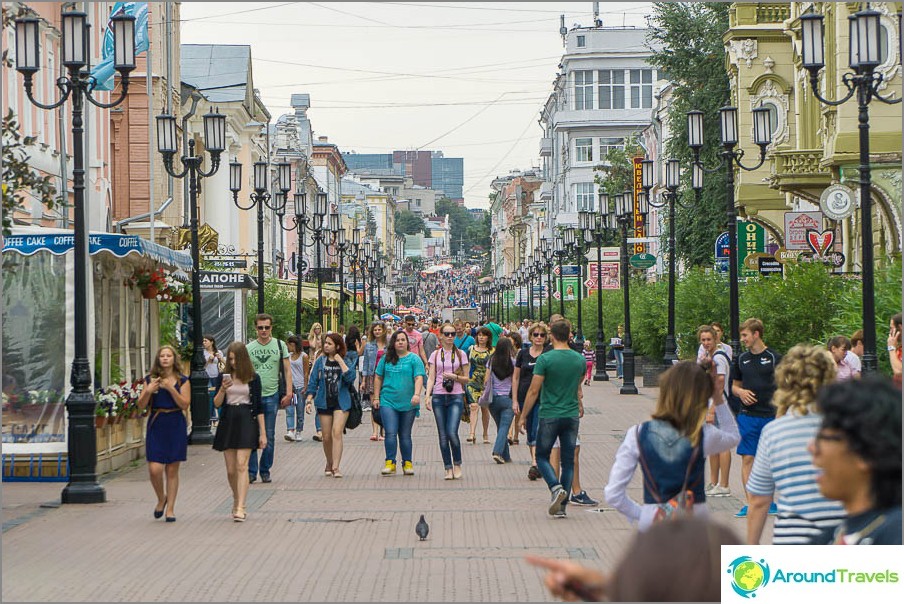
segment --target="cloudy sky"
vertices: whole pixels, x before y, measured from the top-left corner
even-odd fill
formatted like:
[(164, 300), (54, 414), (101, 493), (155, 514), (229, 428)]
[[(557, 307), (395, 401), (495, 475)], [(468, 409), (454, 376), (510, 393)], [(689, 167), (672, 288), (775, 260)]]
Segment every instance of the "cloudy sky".
[[(246, 44), (251, 45), (254, 83), (274, 117), (288, 112), (291, 93), (310, 93), (312, 106), (309, 112), (316, 136), (326, 136), (344, 152), (383, 153), (398, 149), (442, 150), (447, 157), (464, 157), (464, 198), (468, 207), (487, 207), (491, 180), (512, 170), (539, 166), (539, 111), (548, 96), (563, 50), (559, 27), (562, 13), (567, 27), (592, 24), (592, 2), (339, 2), (241, 3), (182, 2), (182, 43)], [(650, 3), (600, 2), (603, 25), (644, 26)]]

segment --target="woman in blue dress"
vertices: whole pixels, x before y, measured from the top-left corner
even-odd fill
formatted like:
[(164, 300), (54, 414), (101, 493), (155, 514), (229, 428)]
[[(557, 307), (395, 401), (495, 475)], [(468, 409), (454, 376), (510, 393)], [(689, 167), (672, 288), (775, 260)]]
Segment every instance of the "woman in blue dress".
[(182, 375), (176, 368), (177, 353), (172, 346), (163, 346), (158, 350), (149, 375), (144, 378), (145, 385), (137, 403), (139, 409), (149, 408), (146, 441), (146, 455), (151, 483), (157, 496), (157, 504), (153, 511), (154, 518), (159, 518), (166, 514), (166, 522), (175, 522), (174, 508), (179, 482), (178, 474), (180, 463), (187, 459), (187, 423), (183, 412), (190, 406), (190, 390), (187, 376)]

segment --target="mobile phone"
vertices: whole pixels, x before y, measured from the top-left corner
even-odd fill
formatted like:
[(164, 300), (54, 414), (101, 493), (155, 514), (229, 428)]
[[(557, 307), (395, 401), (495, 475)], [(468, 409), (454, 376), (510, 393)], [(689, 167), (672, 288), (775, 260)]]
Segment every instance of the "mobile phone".
[(231, 374), (227, 373), (223, 373), (222, 376), (224, 380), (227, 379), (231, 379)]

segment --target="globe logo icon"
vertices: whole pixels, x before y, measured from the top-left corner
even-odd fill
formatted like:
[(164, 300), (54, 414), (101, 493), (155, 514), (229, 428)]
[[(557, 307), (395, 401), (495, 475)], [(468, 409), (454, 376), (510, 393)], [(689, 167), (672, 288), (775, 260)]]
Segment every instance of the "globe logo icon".
[(756, 598), (756, 591), (768, 584), (770, 577), (770, 567), (764, 560), (755, 561), (750, 556), (741, 556), (732, 561), (727, 570), (732, 579), (732, 588), (739, 595), (745, 598)]

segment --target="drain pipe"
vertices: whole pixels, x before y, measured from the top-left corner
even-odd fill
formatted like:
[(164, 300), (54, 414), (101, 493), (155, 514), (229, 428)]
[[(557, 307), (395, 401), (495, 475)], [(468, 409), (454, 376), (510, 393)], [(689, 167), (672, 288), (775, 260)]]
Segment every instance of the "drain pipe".
[(157, 216), (163, 213), (166, 208), (172, 203), (174, 197), (170, 196), (163, 203), (159, 208), (155, 208), (153, 212), (148, 212), (126, 218), (116, 223), (116, 233), (122, 233), (122, 227), (127, 224), (149, 218), (151, 219), (151, 225), (155, 222)]

